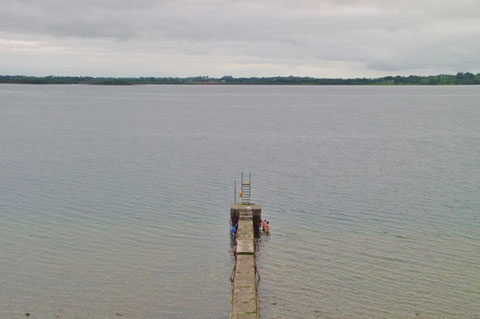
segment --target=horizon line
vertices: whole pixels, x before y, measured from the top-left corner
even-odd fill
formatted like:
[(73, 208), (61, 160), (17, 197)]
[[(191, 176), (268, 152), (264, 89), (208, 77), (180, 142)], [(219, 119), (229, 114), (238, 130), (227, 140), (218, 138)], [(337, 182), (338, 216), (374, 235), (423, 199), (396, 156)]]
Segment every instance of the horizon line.
[(168, 76), (149, 76), (145, 75), (139, 76), (137, 75), (133, 76), (118, 76), (106, 75), (102, 76), (86, 75), (55, 75), (57, 74), (41, 75), (15, 74), (0, 74), (0, 77), (19, 77), (42, 78), (49, 78), (53, 77), (60, 78), (60, 77), (67, 78), (87, 78), (100, 79), (104, 78), (113, 79), (143, 79), (147, 78), (164, 79), (190, 79), (194, 78), (213, 79), (258, 79), (281, 78), (293, 78), (316, 79), (346, 80), (361, 79), (381, 79), (393, 77), (393, 78), (398, 77), (404, 78), (413, 77), (421, 77), (456, 76), (460, 74), (464, 75), (467, 74), (471, 74), (475, 76), (480, 76), (480, 73), (474, 73), (469, 71), (461, 72), (460, 71), (455, 74), (449, 73), (441, 73), (425, 75), (412, 74), (406, 75), (398, 75), (400, 74), (369, 77), (365, 76), (353, 77), (324, 77), (312, 76), (290, 75), (280, 75), (258, 76), (235, 76), (229, 75), (217, 76), (201, 75), (179, 76), (170, 75)]

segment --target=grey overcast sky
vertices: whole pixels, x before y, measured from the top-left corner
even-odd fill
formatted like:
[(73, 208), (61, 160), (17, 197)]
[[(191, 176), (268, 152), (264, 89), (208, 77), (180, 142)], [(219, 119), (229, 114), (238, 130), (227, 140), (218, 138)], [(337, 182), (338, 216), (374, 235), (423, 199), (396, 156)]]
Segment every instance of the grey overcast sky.
[(229, 0), (170, 1), (163, 0), (0, 0), (0, 74), (51, 75), (136, 76), (179, 76), (208, 75), (259, 76), (292, 75), (323, 77), (369, 77), (392, 75), (454, 73), (461, 71), (480, 72), (480, 0)]

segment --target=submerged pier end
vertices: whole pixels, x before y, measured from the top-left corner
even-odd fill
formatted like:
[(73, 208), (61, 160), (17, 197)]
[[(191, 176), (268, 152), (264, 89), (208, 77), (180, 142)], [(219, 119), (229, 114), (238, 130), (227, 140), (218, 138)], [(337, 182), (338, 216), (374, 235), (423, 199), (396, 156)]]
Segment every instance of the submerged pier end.
[(236, 236), (235, 266), (232, 278), (233, 280), (233, 287), (230, 319), (255, 318), (259, 318), (259, 313), (257, 287), (257, 274), (255, 252), (255, 243), (254, 238), (256, 233), (258, 235), (259, 224), (261, 219), (261, 205), (232, 204), (231, 209), (231, 217), (232, 225), (238, 224), (238, 228)]

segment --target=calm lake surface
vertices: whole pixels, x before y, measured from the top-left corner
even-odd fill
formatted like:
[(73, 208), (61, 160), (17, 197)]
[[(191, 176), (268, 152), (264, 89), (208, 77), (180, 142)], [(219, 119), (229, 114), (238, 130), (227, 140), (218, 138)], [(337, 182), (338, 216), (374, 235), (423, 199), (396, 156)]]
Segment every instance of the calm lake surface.
[(272, 234), (259, 240), (258, 264), (261, 277), (259, 288), (261, 318), (480, 318), (480, 86), (417, 87), (277, 86), (60, 86), (0, 85), (0, 318), (24, 318), (27, 311), (34, 318), (116, 318), (118, 312), (124, 318), (227, 318), (230, 310), (231, 286), (229, 278), (234, 262), (229, 231), (229, 206), (233, 198), (233, 184), (243, 170), (253, 172), (252, 199), (263, 205), (263, 216), (272, 222)]

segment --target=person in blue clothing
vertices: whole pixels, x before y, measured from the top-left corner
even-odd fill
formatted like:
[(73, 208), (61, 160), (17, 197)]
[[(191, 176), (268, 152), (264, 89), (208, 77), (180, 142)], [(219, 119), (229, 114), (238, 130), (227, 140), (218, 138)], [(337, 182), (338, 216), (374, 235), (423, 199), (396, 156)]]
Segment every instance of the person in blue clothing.
[(231, 232), (233, 233), (231, 234), (235, 236), (238, 228), (238, 222), (236, 225), (232, 226)]

